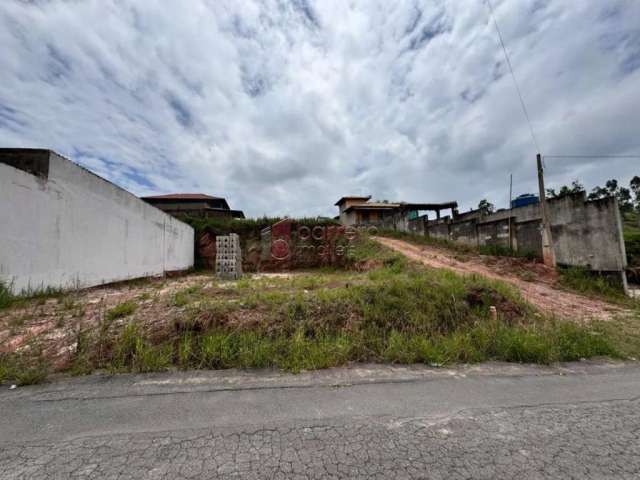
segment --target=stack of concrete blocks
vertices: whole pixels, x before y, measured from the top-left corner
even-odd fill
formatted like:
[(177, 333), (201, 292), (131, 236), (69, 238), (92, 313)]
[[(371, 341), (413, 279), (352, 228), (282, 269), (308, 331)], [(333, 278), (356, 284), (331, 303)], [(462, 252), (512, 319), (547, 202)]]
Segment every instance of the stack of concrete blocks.
[(216, 237), (216, 275), (221, 278), (234, 280), (240, 278), (242, 274), (242, 255), (239, 236), (234, 233), (228, 235)]

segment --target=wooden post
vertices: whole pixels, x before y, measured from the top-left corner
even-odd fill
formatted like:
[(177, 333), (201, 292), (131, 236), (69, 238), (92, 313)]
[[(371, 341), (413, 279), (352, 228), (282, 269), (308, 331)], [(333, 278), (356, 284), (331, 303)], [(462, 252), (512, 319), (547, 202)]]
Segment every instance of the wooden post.
[(544, 180), (544, 173), (541, 156), (538, 152), (537, 159), (538, 179), (541, 211), (543, 228), (542, 234), (543, 259), (546, 266), (556, 267), (556, 262), (555, 253), (553, 249), (553, 243), (546, 199), (546, 194)]

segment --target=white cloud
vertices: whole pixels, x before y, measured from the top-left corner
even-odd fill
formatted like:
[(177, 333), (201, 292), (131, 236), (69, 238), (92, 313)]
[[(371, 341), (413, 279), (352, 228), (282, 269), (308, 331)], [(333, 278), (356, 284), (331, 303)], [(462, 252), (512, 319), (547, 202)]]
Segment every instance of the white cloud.
[[(274, 214), (307, 215), (334, 214), (333, 202), (345, 193), (368, 193), (377, 198), (416, 201), (457, 200), (467, 208), (485, 196), (503, 205), (506, 201), (509, 174), (514, 173), (516, 193), (535, 191), (535, 151), (487, 9), (481, 0), (429, 0), (410, 2), (321, 0), (194, 0), (189, 2), (92, 0), (33, 2), (7, 1), (0, 3), (0, 69), (0, 145), (53, 148), (138, 194), (195, 191), (227, 196), (232, 206), (252, 215)], [(640, 94), (640, 3), (634, 0), (610, 0), (606, 2), (568, 2), (561, 0), (494, 1), (496, 12), (543, 154), (640, 154)], [(578, 178), (590, 186), (615, 176), (623, 181), (640, 172), (640, 160), (582, 159), (548, 160), (548, 184), (554, 186)]]

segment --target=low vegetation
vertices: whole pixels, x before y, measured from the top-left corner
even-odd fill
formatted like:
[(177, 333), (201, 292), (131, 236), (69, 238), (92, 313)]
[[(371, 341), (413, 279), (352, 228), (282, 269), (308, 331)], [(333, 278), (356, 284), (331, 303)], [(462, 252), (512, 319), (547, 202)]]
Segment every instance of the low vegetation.
[(0, 310), (23, 305), (32, 301), (43, 303), (48, 299), (53, 298), (61, 298), (64, 294), (63, 290), (50, 287), (26, 290), (17, 295), (13, 293), (10, 285), (0, 280)]
[(128, 316), (134, 313), (137, 307), (136, 303), (132, 301), (127, 301), (129, 302), (124, 302), (107, 311), (105, 316), (107, 320), (112, 320)]
[[(451, 272), (424, 268), (374, 242), (363, 240), (357, 247), (352, 270), (323, 269), (289, 275), (246, 277), (236, 282), (219, 282), (209, 275), (205, 281), (168, 293), (164, 300), (157, 295), (152, 302), (142, 301), (143, 295), (132, 293), (133, 298), (106, 311), (99, 325), (78, 330), (71, 361), (65, 370), (75, 374), (84, 374), (100, 369), (112, 372), (146, 372), (173, 369), (274, 367), (294, 372), (342, 365), (351, 362), (421, 363), (438, 366), (462, 362), (478, 362), (492, 359), (515, 362), (548, 363), (600, 356), (621, 357), (634, 350), (619, 350), (615, 337), (601, 326), (585, 326), (542, 316), (531, 307), (509, 285), (471, 276), (464, 277)], [(33, 350), (30, 358), (13, 354), (0, 357), (0, 380), (28, 383), (42, 380), (48, 371), (42, 355)], [(145, 316), (145, 308), (156, 308), (161, 304), (173, 314), (163, 323)], [(491, 312), (491, 307), (497, 307), (497, 318)], [(60, 311), (67, 311), (62, 301)]]
[(446, 239), (437, 238), (406, 232), (402, 232), (394, 230), (383, 230), (379, 232), (380, 236), (402, 240), (417, 245), (425, 245), (443, 248), (462, 255), (469, 254), (477, 254), (490, 256), (509, 257), (520, 257), (532, 260), (536, 257), (533, 253), (527, 253), (523, 254), (507, 247), (496, 245), (487, 245), (476, 247), (462, 244)]
[(40, 354), (33, 354), (29, 356), (17, 354), (10, 355), (4, 354), (0, 354), (0, 384), (10, 381), (17, 385), (29, 385), (41, 383), (45, 381), (50, 372), (50, 368), (46, 359)]
[(425, 245), (443, 248), (461, 254), (465, 254), (478, 253), (478, 249), (473, 247), (442, 238), (439, 238), (394, 230), (380, 230), (377, 235), (402, 240), (417, 245)]
[(620, 274), (616, 275), (609, 275), (593, 272), (586, 268), (576, 267), (559, 268), (559, 285), (570, 290), (589, 296), (595, 296), (614, 303), (633, 304), (633, 300), (629, 299), (625, 294)]
[(629, 271), (628, 274), (629, 280), (637, 284), (640, 284), (640, 210), (635, 212), (627, 212), (623, 214), (624, 224), (623, 223), (625, 245), (627, 254)]

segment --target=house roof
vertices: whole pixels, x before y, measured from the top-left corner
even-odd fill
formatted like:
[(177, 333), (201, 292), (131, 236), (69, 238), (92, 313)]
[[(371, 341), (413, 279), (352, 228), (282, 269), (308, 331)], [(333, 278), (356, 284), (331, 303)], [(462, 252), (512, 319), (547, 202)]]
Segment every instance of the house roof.
[(371, 199), (371, 196), (342, 196), (334, 205), (338, 206), (348, 200), (360, 200), (367, 201)]
[(345, 209), (345, 212), (348, 212), (357, 210), (362, 211), (371, 210), (390, 210), (397, 209), (401, 205), (396, 203), (379, 203), (369, 202), (364, 204), (353, 205)]
[(224, 199), (221, 197), (210, 196), (205, 194), (199, 193), (173, 193), (175, 194), (170, 194), (150, 196), (141, 197), (142, 199), (159, 200), (217, 200)]
[(397, 203), (371, 202), (361, 204), (353, 205), (344, 210), (345, 212), (370, 210), (387, 210), (398, 209), (406, 211), (409, 210), (442, 210), (452, 208), (457, 208), (457, 202), (435, 203), (409, 203), (405, 202)]

